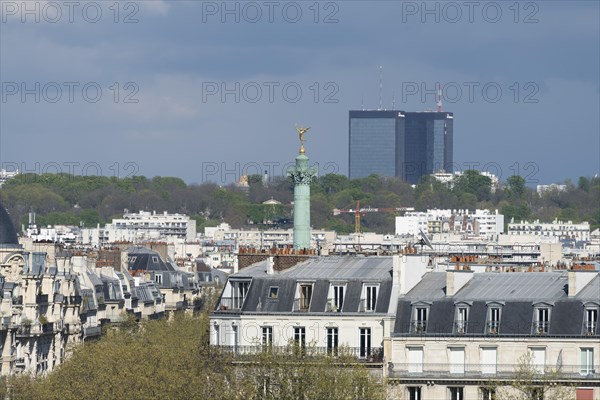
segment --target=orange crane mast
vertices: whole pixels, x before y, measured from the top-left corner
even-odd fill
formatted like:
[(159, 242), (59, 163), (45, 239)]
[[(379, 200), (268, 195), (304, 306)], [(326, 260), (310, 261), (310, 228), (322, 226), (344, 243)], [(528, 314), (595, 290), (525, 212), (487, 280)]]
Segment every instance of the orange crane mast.
[(354, 214), (355, 220), (355, 233), (361, 233), (361, 215), (365, 215), (370, 212), (399, 212), (414, 211), (413, 207), (382, 208), (374, 208), (370, 207), (360, 208), (360, 200), (357, 200), (355, 209), (333, 209), (333, 215), (335, 216), (339, 215), (343, 213), (349, 213)]

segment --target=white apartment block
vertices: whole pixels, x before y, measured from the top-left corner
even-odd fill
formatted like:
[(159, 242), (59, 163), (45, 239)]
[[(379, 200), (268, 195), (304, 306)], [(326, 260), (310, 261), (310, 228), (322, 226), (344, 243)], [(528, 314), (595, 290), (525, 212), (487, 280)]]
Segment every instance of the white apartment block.
[[(288, 230), (278, 229), (263, 230), (253, 229), (248, 230), (240, 229), (233, 229), (227, 224), (222, 224), (214, 228), (205, 228), (205, 236), (210, 238), (215, 241), (233, 241), (237, 248), (242, 247), (269, 248), (289, 245), (293, 245), (293, 229), (286, 229)], [(319, 247), (323, 248), (327, 248), (333, 245), (337, 234), (333, 231), (317, 230), (311, 229), (311, 247), (315, 248)]]
[(553, 183), (554, 184), (550, 184), (538, 185), (536, 187), (538, 195), (541, 195), (549, 191), (559, 191), (559, 192), (567, 190), (567, 186), (563, 184), (559, 184)]
[(508, 235), (530, 235), (548, 237), (555, 237), (562, 241), (572, 240), (577, 241), (589, 242), (591, 238), (590, 233), (590, 226), (588, 222), (574, 223), (571, 220), (566, 222), (555, 219), (552, 223), (545, 223), (538, 220), (532, 222), (524, 221), (517, 223), (512, 220), (508, 225)]
[(99, 226), (92, 229), (81, 229), (81, 243), (96, 246), (103, 245), (109, 243), (124, 241), (135, 243), (146, 241), (165, 241), (172, 244), (178, 240), (183, 240), (191, 242), (196, 240), (196, 222), (190, 219), (189, 216), (181, 214), (170, 214), (166, 212), (161, 213), (140, 211), (139, 213), (129, 213), (126, 209), (123, 218), (113, 220), (110, 224), (106, 224), (103, 228)]
[(442, 210), (436, 209), (432, 209), (425, 212), (408, 212), (403, 216), (396, 217), (396, 235), (405, 235), (418, 236), (421, 229), (425, 234), (446, 233), (458, 233), (471, 236), (490, 237), (503, 233), (504, 227), (504, 216), (497, 211), (493, 212), (486, 210), (477, 209), (473, 212), (460, 209), (456, 210), (446, 209)]
[(569, 399), (586, 400), (600, 398), (598, 365), (600, 358), (600, 345), (598, 328), (600, 277), (596, 271), (483, 273), (475, 274), (471, 271), (430, 272), (407, 294), (399, 297), (394, 327), (391, 337), (384, 340), (385, 360), (388, 364), (387, 373), (392, 398), (413, 400), (434, 399), (460, 400), (475, 399), (492, 400), (502, 392), (514, 390), (510, 386), (520, 370), (530, 371), (531, 399), (549, 399), (557, 386), (571, 385)]
[[(444, 171), (440, 171), (435, 173), (431, 174), (432, 177), (445, 184), (452, 188), (455, 180), (459, 177), (463, 175), (464, 171), (457, 171), (453, 173), (449, 173)], [(480, 175), (484, 176), (490, 179), (491, 181), (490, 189), (492, 193), (498, 189), (499, 185), (499, 180), (497, 176), (487, 171), (478, 171)]]
[(215, 310), (211, 315), (211, 344), (227, 349), (235, 355), (253, 354), (262, 351), (266, 346), (283, 350), (291, 343), (312, 348), (319, 353), (336, 353), (340, 351), (349, 351), (356, 361), (383, 368), (383, 341), (392, 331), (398, 295), (406, 293), (419, 282), (426, 269), (426, 260), (417, 255), (395, 256), (354, 257), (348, 256), (312, 257), (286, 269), (277, 271), (271, 258), (242, 269), (229, 277)]

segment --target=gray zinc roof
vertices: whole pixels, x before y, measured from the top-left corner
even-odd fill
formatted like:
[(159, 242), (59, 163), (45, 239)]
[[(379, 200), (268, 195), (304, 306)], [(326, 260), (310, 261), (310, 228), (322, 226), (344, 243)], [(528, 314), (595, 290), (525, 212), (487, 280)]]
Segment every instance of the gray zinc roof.
[[(392, 261), (392, 257), (359, 257), (347, 256), (339, 257), (335, 256), (333, 257), (324, 257), (312, 258), (284, 271), (276, 272), (271, 276), (280, 278), (301, 279), (326, 279), (330, 281), (341, 280), (371, 280), (376, 281), (391, 280)], [(268, 263), (266, 260), (247, 267), (231, 277), (266, 277)]]
[(445, 297), (446, 277), (446, 272), (431, 272), (424, 275), (419, 283), (404, 296), (405, 299), (414, 301), (423, 300), (436, 300)]
[(576, 298), (583, 300), (600, 302), (600, 274), (597, 274), (595, 278), (593, 278), (591, 282), (586, 285), (576, 296)]
[(545, 272), (541, 273), (525, 272), (497, 273), (475, 273), (471, 280), (453, 297), (457, 300), (496, 300), (500, 301), (507, 300), (528, 300), (532, 301), (539, 300), (556, 300), (567, 297), (567, 286), (568, 281), (566, 272)]

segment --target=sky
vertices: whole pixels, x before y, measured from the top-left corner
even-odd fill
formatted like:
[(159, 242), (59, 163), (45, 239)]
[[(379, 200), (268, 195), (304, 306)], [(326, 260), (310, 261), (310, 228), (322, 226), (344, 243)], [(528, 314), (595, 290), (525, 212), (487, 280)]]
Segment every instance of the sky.
[(0, 1), (0, 168), (25, 172), (62, 172), (79, 175), (133, 176), (177, 176), (189, 183), (231, 183), (245, 173), (282, 175), (299, 151), (297, 126), (307, 126), (305, 150), (319, 173), (348, 173), (348, 110), (370, 109), (429, 110), (436, 108), (435, 87), (441, 83), (444, 110), (454, 112), (454, 161), (458, 170), (475, 169), (496, 173), (502, 181), (515, 173), (525, 177), (529, 185), (552, 183), (600, 173), (600, 3), (596, 1), (469, 2), (355, 1), (124, 1)]

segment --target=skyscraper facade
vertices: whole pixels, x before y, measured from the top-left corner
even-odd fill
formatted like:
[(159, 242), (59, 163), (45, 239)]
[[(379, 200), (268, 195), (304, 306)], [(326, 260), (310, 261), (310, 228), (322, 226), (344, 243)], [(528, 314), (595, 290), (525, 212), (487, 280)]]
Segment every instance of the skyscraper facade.
[(453, 172), (453, 114), (448, 112), (411, 112), (384, 110), (375, 111), (350, 111), (349, 118), (349, 175), (350, 179), (366, 177), (372, 174), (401, 177), (409, 183), (417, 184), (421, 176), (442, 170)]

